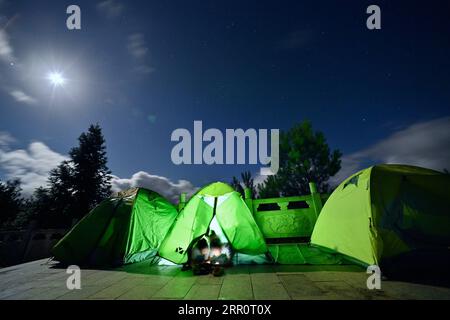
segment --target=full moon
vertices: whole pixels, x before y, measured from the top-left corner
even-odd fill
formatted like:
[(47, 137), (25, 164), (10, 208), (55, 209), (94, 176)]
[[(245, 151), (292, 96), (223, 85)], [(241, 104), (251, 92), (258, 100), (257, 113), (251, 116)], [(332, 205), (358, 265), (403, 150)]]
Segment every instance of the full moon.
[(52, 72), (50, 73), (49, 73), (47, 78), (54, 87), (62, 86), (65, 84), (66, 80), (61, 73), (57, 72)]

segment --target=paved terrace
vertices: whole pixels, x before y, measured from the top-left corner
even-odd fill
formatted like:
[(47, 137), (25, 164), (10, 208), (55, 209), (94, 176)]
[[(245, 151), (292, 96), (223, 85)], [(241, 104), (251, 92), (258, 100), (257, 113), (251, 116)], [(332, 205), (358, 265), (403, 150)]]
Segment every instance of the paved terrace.
[(65, 299), (244, 299), (396, 299), (450, 299), (450, 289), (420, 284), (390, 281), (382, 281), (382, 290), (369, 291), (366, 287), (367, 274), (360, 267), (350, 266), (288, 266), (284, 265), (270, 266), (237, 266), (226, 270), (226, 275), (222, 277), (204, 276), (193, 276), (190, 271), (182, 272), (180, 266), (150, 266), (146, 263), (135, 264), (111, 270), (83, 269), (81, 281), (82, 289), (70, 291), (66, 287), (67, 274), (64, 269), (57, 267), (55, 263), (48, 264), (46, 259), (0, 269), (0, 299), (44, 299), (48, 300)]

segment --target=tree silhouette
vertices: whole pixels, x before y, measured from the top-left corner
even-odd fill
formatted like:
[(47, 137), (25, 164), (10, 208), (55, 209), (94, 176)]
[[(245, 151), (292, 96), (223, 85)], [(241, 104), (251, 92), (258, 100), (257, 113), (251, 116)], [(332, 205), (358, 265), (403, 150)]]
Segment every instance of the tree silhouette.
[(272, 175), (268, 176), (264, 182), (257, 185), (258, 195), (259, 198), (271, 198), (280, 197), (279, 179)]
[(256, 197), (256, 188), (254, 184), (254, 180), (250, 171), (246, 171), (241, 173), (242, 184), (240, 180), (234, 176), (233, 177), (231, 184), (232, 187), (244, 197), (245, 195), (244, 189), (248, 187), (251, 191), (253, 197)]
[(325, 193), (329, 191), (328, 181), (330, 177), (335, 175), (340, 169), (340, 159), (343, 154), (338, 150), (331, 151), (322, 132), (314, 132), (310, 121), (304, 121), (285, 132), (281, 132), (280, 137), (280, 167), (278, 173), (273, 176), (269, 176), (264, 183), (258, 186), (258, 190), (261, 197), (291, 196), (305, 194), (309, 194), (309, 182), (315, 182), (319, 192)]
[(70, 168), (66, 166), (59, 176), (61, 178), (70, 172), (71, 182), (71, 195), (75, 202), (73, 206), (74, 213), (73, 218), (81, 218), (89, 211), (103, 200), (109, 196), (111, 192), (110, 177), (111, 172), (107, 166), (107, 161), (105, 141), (100, 125), (96, 124), (90, 126), (87, 132), (81, 134), (79, 138), (79, 145), (71, 149), (69, 153), (71, 159), (68, 164)]
[(250, 171), (246, 171), (242, 173), (241, 172), (241, 176), (244, 187), (250, 189), (253, 196), (254, 198), (256, 195), (256, 188), (254, 184), (254, 180)]
[[(62, 205), (56, 202), (54, 197), (51, 193), (50, 188), (39, 187), (34, 192), (31, 200), (27, 203), (26, 210), (26, 215), (25, 222), (35, 221), (37, 227), (46, 228), (52, 228), (65, 227), (70, 224), (70, 220), (68, 216), (63, 214), (61, 210), (65, 210), (66, 209), (61, 209)], [(65, 204), (70, 205), (70, 202)]]
[(54, 227), (55, 225), (65, 226), (72, 223), (73, 219), (78, 220), (88, 213), (95, 206), (110, 195), (110, 186), (111, 173), (107, 166), (107, 161), (105, 141), (100, 125), (96, 124), (90, 126), (87, 132), (82, 133), (78, 139), (79, 145), (71, 149), (69, 153), (70, 159), (61, 163), (58, 167), (50, 171), (48, 181), (49, 187), (37, 189), (34, 194), (32, 203), (30, 205), (32, 216), (37, 219), (41, 227)]
[(20, 180), (14, 179), (15, 180), (10, 180), (5, 183), (0, 181), (0, 226), (1, 226), (7, 223), (11, 223), (19, 214), (22, 208), (23, 200), (20, 195), (21, 191), (20, 184)]
[(234, 176), (233, 175), (232, 182), (230, 184), (233, 188), (234, 190), (238, 192), (243, 196), (244, 196), (244, 190), (239, 180), (239, 179)]

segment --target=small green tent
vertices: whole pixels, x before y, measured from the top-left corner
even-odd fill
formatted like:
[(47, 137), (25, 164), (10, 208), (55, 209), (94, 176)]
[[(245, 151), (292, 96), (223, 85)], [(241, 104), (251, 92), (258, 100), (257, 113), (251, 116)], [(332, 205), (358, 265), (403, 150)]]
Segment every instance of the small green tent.
[(78, 223), (55, 246), (52, 251), (56, 260), (69, 264), (83, 264), (99, 266), (116, 265), (141, 261), (155, 256), (159, 247), (167, 232), (177, 216), (177, 209), (164, 198), (155, 192), (140, 188), (136, 188), (122, 192), (117, 196), (103, 201)]
[(162, 243), (159, 250), (159, 255), (163, 258), (178, 264), (187, 262), (188, 258), (187, 254), (188, 250), (196, 240), (206, 234), (214, 218), (216, 218), (217, 222), (222, 230), (232, 248), (237, 252), (254, 255), (266, 253), (268, 250), (264, 238), (255, 221), (249, 209), (239, 193), (235, 191), (228, 185), (220, 182), (216, 182), (207, 186), (196, 193), (189, 201), (179, 214), (175, 222)]
[(361, 171), (351, 176), (337, 187), (325, 204), (316, 223), (311, 240), (312, 244), (340, 253), (356, 261), (366, 265), (379, 264), (382, 260), (392, 258), (416, 250), (422, 250), (427, 248), (448, 247), (450, 243), (450, 175), (427, 169), (403, 165), (377, 165)]

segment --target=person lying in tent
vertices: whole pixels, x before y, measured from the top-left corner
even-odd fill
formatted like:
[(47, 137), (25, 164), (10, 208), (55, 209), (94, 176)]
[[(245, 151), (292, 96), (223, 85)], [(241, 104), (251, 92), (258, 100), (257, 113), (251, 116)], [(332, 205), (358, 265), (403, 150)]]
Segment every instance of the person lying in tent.
[(224, 273), (224, 267), (231, 265), (230, 250), (227, 246), (223, 245), (219, 237), (212, 230), (209, 236), (204, 236), (195, 243), (191, 250), (188, 264), (184, 265), (182, 271), (187, 270), (192, 268), (194, 275), (204, 275), (212, 272), (214, 276), (222, 276)]
[(210, 263), (215, 266), (222, 269), (216, 272), (223, 274), (223, 267), (231, 266), (231, 250), (228, 244), (223, 244), (219, 237), (218, 237), (214, 231), (211, 231), (210, 238)]
[(204, 236), (196, 242), (191, 251), (190, 255), (190, 266), (192, 269), (194, 275), (203, 275), (211, 273), (211, 265), (209, 262), (209, 251), (210, 253), (209, 245), (207, 237)]

